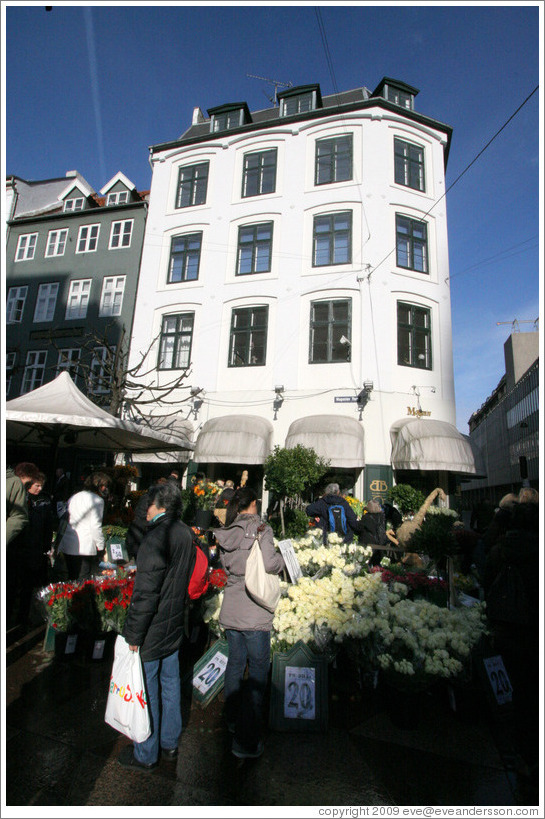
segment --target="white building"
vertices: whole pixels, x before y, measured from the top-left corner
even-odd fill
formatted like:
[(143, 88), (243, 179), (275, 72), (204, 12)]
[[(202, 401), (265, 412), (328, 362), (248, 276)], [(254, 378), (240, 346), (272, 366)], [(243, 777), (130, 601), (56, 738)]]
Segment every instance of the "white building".
[(169, 382), (188, 366), (187, 386), (171, 396), (179, 405), (179, 418), (191, 422), (195, 444), (194, 466), (217, 478), (233, 477), (246, 467), (252, 484), (261, 487), (260, 464), (275, 445), (309, 444), (331, 461), (332, 470), (361, 497), (383, 495), (394, 479), (406, 481), (409, 468), (412, 482), (448, 486), (447, 473), (475, 472), (470, 444), (455, 428), (445, 177), (451, 128), (413, 110), (418, 90), (385, 77), (373, 93), (364, 88), (322, 97), (318, 85), (290, 88), (278, 94), (279, 106), (251, 113), (243, 101), (209, 109), (207, 119), (195, 108), (192, 125), (178, 140), (151, 147), (152, 182), (131, 346), (131, 365), (148, 349), (148, 384)]

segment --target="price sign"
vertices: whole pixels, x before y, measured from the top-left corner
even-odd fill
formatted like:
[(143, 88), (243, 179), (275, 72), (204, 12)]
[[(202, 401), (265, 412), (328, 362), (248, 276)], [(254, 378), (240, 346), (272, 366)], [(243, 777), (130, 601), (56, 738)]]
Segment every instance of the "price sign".
[(225, 672), (227, 661), (227, 657), (222, 653), (218, 651), (214, 655), (207, 663), (205, 667), (198, 672), (193, 678), (193, 685), (201, 694), (206, 695), (212, 686)]
[(489, 682), (493, 692), (495, 700), (499, 706), (512, 702), (512, 687), (501, 656), (497, 656), (489, 657), (483, 660)]
[(292, 583), (296, 583), (298, 578), (302, 577), (302, 571), (294, 550), (293, 545), (291, 540), (287, 539), (279, 542), (278, 545), (283, 557)]
[(284, 695), (284, 717), (292, 719), (315, 719), (316, 715), (315, 703), (316, 699), (316, 687), (315, 668), (286, 666), (284, 684), (285, 688)]
[(120, 561), (127, 562), (128, 558), (128, 554), (123, 541), (111, 539), (107, 542), (106, 551), (108, 562), (113, 563), (116, 561)]
[(226, 640), (221, 639), (216, 641), (204, 654), (185, 677), (182, 682), (190, 687), (187, 694), (191, 693), (192, 698), (203, 707), (207, 706), (223, 687), (228, 656), (228, 648)]
[(77, 643), (78, 635), (76, 634), (69, 634), (66, 639), (65, 654), (71, 654), (75, 653)]

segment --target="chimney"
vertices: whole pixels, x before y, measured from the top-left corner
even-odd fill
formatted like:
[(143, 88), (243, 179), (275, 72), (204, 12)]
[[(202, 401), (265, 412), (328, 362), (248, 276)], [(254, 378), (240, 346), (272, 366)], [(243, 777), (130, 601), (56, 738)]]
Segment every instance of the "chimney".
[(200, 108), (199, 107), (195, 107), (193, 111), (192, 121), (192, 125), (196, 125), (204, 122), (206, 120), (205, 119)]

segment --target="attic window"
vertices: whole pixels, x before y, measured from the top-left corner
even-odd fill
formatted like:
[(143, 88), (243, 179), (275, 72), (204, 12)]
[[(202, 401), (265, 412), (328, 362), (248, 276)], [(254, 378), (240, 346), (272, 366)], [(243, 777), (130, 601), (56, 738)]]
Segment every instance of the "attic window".
[(64, 205), (64, 212), (73, 212), (83, 210), (84, 202), (84, 197), (74, 198), (65, 200)]
[(414, 95), (407, 92), (394, 86), (388, 85), (387, 88), (387, 100), (407, 109), (412, 110), (414, 105)]
[(222, 131), (235, 129), (240, 127), (251, 121), (249, 110), (246, 103), (235, 103), (208, 110), (208, 113), (211, 118), (210, 123), (210, 132), (214, 133)]
[(120, 204), (128, 203), (128, 191), (118, 191), (120, 192), (109, 193), (107, 199), (106, 205), (109, 206)]
[(278, 95), (280, 102), (280, 116), (291, 116), (308, 112), (321, 107), (321, 98), (319, 86), (314, 85), (312, 86), (302, 86), (285, 91)]

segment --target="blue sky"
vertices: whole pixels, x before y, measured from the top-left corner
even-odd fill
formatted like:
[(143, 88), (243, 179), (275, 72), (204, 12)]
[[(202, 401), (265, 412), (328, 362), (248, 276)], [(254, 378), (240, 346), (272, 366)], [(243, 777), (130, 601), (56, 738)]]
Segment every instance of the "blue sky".
[[(314, 4), (134, 4), (54, 5), (50, 13), (42, 3), (18, 5), (3, 1), (5, 78), (4, 171), (31, 180), (62, 176), (76, 168), (97, 191), (120, 169), (142, 190), (151, 186), (148, 146), (176, 139), (189, 127), (194, 106), (205, 110), (226, 102), (246, 100), (251, 110), (269, 107), (274, 85), (246, 76), (252, 74), (296, 85), (319, 82), (323, 94), (365, 86), (372, 91), (384, 75), (400, 79), (420, 89), (415, 109), (454, 128), (447, 173), (448, 188), (544, 78), (539, 57), (543, 3), (414, 5), (320, 4), (325, 46)], [(542, 89), (538, 90), (447, 195), (457, 427), (466, 433), (468, 416), (484, 402), (504, 373), (503, 345), (512, 329), (506, 322), (537, 319), (539, 312), (540, 260), (539, 174)], [(533, 329), (532, 324), (520, 324), (521, 332)]]

